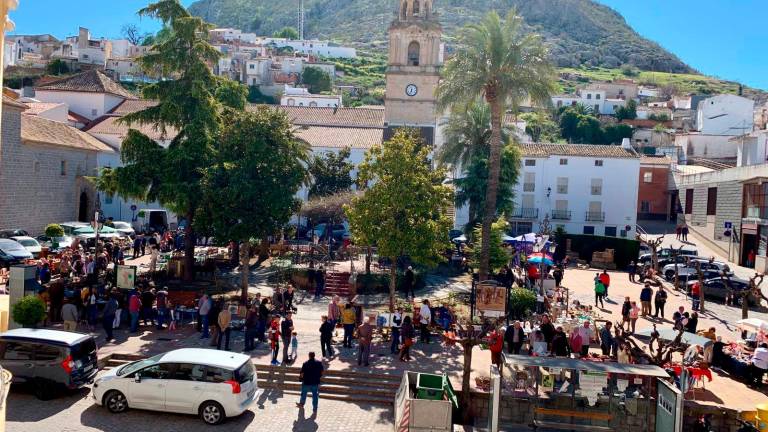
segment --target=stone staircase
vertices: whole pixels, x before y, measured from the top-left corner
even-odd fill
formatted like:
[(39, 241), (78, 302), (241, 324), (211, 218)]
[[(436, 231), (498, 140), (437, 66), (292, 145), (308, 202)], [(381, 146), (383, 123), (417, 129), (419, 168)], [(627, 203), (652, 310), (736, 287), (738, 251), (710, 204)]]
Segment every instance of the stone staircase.
[[(402, 376), (370, 372), (360, 372), (328, 370), (324, 372), (320, 389), (320, 397), (324, 399), (366, 403), (387, 406), (393, 405), (396, 393), (401, 381)], [(300, 394), (301, 384), (299, 380), (300, 367), (287, 367), (255, 364), (259, 388), (269, 392), (279, 392), (295, 395)], [(100, 361), (100, 366), (103, 370), (118, 367), (130, 362), (147, 358), (140, 355), (114, 353)]]
[(330, 296), (337, 295), (345, 299), (349, 294), (349, 284), (350, 272), (327, 272), (326, 277), (324, 294)]

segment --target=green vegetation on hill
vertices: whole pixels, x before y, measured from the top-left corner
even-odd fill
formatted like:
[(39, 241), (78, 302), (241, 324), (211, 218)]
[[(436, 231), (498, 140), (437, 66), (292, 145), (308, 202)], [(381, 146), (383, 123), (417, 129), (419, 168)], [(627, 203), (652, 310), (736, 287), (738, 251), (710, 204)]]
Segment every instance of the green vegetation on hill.
[[(641, 37), (613, 10), (592, 0), (437, 0), (434, 7), (445, 30), (445, 39), (450, 46), (457, 29), (469, 23), (477, 22), (490, 10), (497, 10), (503, 17), (510, 8), (516, 8), (525, 21), (527, 30), (541, 34), (549, 46), (554, 62), (561, 67), (598, 66), (617, 68), (625, 64), (632, 64), (643, 70), (689, 73), (693, 71), (678, 58), (655, 43)], [(399, 2), (394, 0), (305, 0), (306, 16), (305, 34), (310, 38), (326, 39), (382, 49), (386, 44), (386, 31)], [(190, 6), (189, 11), (218, 26), (232, 27), (269, 36), (286, 26), (295, 26), (297, 2), (293, 1), (253, 0), (198, 0)]]

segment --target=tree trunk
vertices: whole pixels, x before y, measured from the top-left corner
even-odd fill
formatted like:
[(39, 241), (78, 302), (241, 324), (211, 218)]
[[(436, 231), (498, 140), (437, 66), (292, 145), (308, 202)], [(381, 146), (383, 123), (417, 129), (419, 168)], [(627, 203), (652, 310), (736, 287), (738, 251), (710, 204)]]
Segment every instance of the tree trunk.
[(186, 224), (184, 230), (185, 237), (184, 244), (184, 268), (182, 280), (185, 282), (191, 282), (194, 278), (194, 268), (195, 260), (194, 251), (195, 247), (194, 232), (192, 226), (194, 215), (194, 207), (190, 206), (187, 210), (186, 215)]
[(489, 169), (485, 203), (485, 207), (481, 232), (482, 238), (479, 275), (479, 281), (487, 280), (489, 273), (491, 227), (496, 215), (496, 204), (500, 172), (500, 162), (502, 141), (501, 132), (501, 127), (503, 112), (501, 101), (494, 96), (486, 96), (491, 109), (491, 133), (489, 163)]
[(462, 390), (460, 407), (462, 407), (462, 422), (469, 425), (472, 417), (471, 402), (471, 381), (472, 359), (472, 353), (474, 345), (474, 330), (472, 325), (468, 327), (470, 332), (469, 339), (462, 342), (463, 352)]
[(250, 271), (250, 245), (248, 241), (244, 241), (240, 247), (241, 269), (241, 300), (247, 304), (248, 298), (249, 277)]
[(371, 267), (372, 254), (372, 250), (370, 246), (367, 246), (365, 260), (365, 273), (368, 275), (372, 274), (370, 269)]
[(390, 276), (389, 293), (390, 293), (389, 300), (389, 308), (390, 312), (395, 312), (395, 296), (396, 292), (397, 272), (397, 258), (391, 258)]
[[(749, 308), (749, 304), (748, 300), (749, 294), (743, 294), (739, 297), (741, 297), (742, 315), (742, 319), (746, 319), (748, 318)], [(752, 291), (748, 290), (747, 290), (748, 293)]]

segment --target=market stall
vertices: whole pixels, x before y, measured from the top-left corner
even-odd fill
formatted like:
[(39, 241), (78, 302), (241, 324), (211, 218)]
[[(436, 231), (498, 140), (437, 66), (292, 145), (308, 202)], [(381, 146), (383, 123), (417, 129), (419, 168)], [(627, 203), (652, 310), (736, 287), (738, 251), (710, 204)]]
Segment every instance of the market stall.
[(505, 355), (502, 378), (504, 391), (509, 392), (517, 398), (527, 399), (532, 405), (533, 424), (537, 427), (573, 430), (607, 431), (622, 430), (641, 430), (651, 430), (656, 409), (654, 401), (657, 395), (657, 380), (668, 378), (668, 374), (662, 368), (651, 365), (622, 364), (613, 362), (587, 361), (576, 359), (511, 355)]

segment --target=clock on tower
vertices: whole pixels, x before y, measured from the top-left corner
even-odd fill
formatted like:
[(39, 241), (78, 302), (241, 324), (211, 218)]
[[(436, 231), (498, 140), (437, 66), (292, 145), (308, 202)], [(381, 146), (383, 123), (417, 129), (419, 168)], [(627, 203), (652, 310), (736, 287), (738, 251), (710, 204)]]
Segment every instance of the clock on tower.
[(398, 15), (392, 22), (389, 28), (389, 54), (386, 78), (385, 115), (385, 139), (390, 138), (398, 128), (405, 127), (418, 128), (426, 142), (430, 145), (434, 143), (437, 118), (435, 92), (440, 76), (440, 70), (443, 61), (441, 39), (442, 29), (433, 11), (433, 0), (401, 0)]

